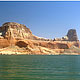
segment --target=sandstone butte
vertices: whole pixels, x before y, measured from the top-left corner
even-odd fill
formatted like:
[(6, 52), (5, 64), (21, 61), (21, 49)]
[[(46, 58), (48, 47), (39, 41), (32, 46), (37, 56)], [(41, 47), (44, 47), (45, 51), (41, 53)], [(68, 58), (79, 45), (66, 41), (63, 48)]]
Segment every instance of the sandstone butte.
[(67, 35), (61, 38), (54, 38), (53, 40), (49, 39), (41, 38), (36, 36), (32, 34), (31, 30), (24, 25), (13, 22), (6, 22), (8, 23), (4, 23), (0, 28), (0, 54), (3, 55), (3, 54), (8, 55), (6, 54), (11, 55), (66, 55), (64, 54), (69, 55), (79, 55), (80, 53), (80, 46), (76, 31), (75, 29), (70, 29), (67, 34)]

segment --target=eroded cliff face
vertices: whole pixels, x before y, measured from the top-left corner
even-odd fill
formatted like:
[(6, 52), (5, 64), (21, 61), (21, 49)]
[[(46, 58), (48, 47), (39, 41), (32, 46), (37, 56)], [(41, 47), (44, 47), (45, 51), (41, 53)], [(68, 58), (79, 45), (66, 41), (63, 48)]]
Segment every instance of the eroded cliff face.
[[(56, 41), (52, 40), (46, 39), (34, 36), (30, 30), (29, 28), (28, 28), (24, 25), (13, 22), (6, 22), (8, 23), (4, 23), (0, 28), (0, 54), (14, 54), (14, 55), (18, 54), (22, 55), (23, 54), (29, 54), (34, 55), (32, 54), (39, 55), (56, 55), (63, 54), (67, 54), (68, 51), (68, 54), (80, 54), (79, 46), (79, 42), (77, 36), (76, 31), (72, 29), (70, 30), (69, 31), (67, 35), (67, 37), (66, 35), (63, 39), (62, 37), (62, 40), (54, 40)], [(75, 49), (75, 50), (72, 49), (76, 48)], [(76, 47), (71, 47), (74, 46)]]
[(19, 24), (14, 22), (6, 22), (8, 23), (4, 23), (0, 28), (0, 38), (10, 39), (8, 40), (13, 39), (27, 39), (38, 40), (49, 41), (49, 39), (41, 38), (36, 36), (32, 34), (31, 30), (24, 25), (23, 24)]
[(33, 39), (37, 38), (33, 35), (32, 34), (32, 33), (29, 28), (28, 28), (24, 25), (13, 22), (6, 22), (8, 23), (4, 23), (0, 28), (0, 34), (1, 38), (2, 36), (7, 39), (12, 39), (10, 38), (15, 39), (13, 38), (20, 39)]

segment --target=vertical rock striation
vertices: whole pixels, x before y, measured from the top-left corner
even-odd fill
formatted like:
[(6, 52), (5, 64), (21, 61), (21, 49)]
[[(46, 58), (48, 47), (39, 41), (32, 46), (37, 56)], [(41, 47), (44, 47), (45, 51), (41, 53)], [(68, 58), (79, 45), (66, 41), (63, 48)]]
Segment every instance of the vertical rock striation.
[(15, 38), (18, 39), (16, 38), (21, 39), (35, 39), (36, 38), (32, 33), (29, 28), (28, 28), (24, 25), (13, 22), (6, 22), (8, 23), (4, 23), (0, 28), (0, 36), (2, 37), (3, 36), (5, 38), (11, 39)]

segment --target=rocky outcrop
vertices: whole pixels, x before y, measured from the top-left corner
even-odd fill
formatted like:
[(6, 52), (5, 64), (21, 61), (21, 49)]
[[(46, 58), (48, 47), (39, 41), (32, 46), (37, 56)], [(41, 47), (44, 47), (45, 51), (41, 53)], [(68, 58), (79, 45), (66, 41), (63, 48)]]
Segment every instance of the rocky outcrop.
[(36, 37), (32, 35), (32, 33), (29, 28), (28, 28), (24, 25), (13, 22), (6, 22), (8, 23), (4, 23), (0, 28), (0, 36), (3, 36), (4, 38), (13, 39), (13, 38), (20, 39), (34, 39)]
[(78, 41), (78, 39), (77, 34), (75, 29), (70, 29), (67, 34), (67, 35), (61, 38), (54, 38), (54, 41)]
[[(70, 50), (71, 46), (78, 44), (78, 42), (57, 42), (59, 41), (55, 42), (47, 41), (43, 41), (31, 40), (27, 39), (25, 40), (16, 40), (14, 43), (16, 44), (12, 45), (8, 45), (3, 48), (0, 49), (0, 53), (3, 54), (10, 54), (19, 55), (24, 54), (35, 55), (33, 54), (38, 55), (57, 55), (66, 54), (65, 50), (68, 51), (72, 50), (71, 49)], [(77, 51), (76, 54), (78, 54)]]
[(69, 49), (65, 49), (64, 52), (64, 54), (73, 55), (80, 55), (80, 48), (79, 48), (75, 46), (71, 46)]
[[(69, 53), (69, 51), (76, 52), (75, 54), (78, 54), (80, 50), (79, 49), (80, 45), (78, 40), (76, 31), (73, 29), (69, 30), (68, 34), (65, 36), (61, 38), (55, 38), (54, 40), (43, 38), (38, 37), (33, 35), (29, 28), (28, 28), (24, 25), (13, 22), (6, 22), (8, 23), (4, 23), (0, 28), (0, 54), (12, 54), (17, 55), (15, 54), (19, 55), (20, 53), (20, 55), (24, 54), (35, 55), (33, 54), (38, 55), (57, 55), (66, 54), (67, 50)], [(70, 48), (73, 46), (77, 47), (75, 51), (72, 49)], [(78, 47), (78, 52), (77, 50)]]
[(67, 34), (68, 40), (71, 41), (77, 41), (78, 39), (77, 34), (75, 29), (70, 29)]
[(3, 37), (10, 40), (11, 39), (15, 39), (13, 38), (18, 39), (29, 39), (38, 40), (49, 41), (49, 39), (41, 38), (36, 36), (32, 34), (31, 30), (24, 25), (23, 24), (19, 24), (14, 22), (7, 22), (3, 24), (0, 28), (0, 38), (4, 38)]

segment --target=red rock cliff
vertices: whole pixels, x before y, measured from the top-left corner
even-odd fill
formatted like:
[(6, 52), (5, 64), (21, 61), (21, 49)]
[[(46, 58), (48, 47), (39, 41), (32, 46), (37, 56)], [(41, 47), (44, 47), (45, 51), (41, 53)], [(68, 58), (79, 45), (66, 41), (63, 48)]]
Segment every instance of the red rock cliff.
[[(48, 55), (53, 54), (51, 55), (58, 54), (64, 54), (65, 49), (69, 49), (72, 45), (73, 46), (79, 47), (79, 42), (77, 37), (76, 32), (75, 30), (70, 30), (67, 35), (68, 38), (64, 37), (63, 39), (59, 39), (59, 41), (46, 39), (37, 37), (33, 35), (29, 28), (28, 28), (24, 25), (13, 22), (6, 22), (8, 23), (4, 23), (0, 28), (0, 49), (1, 47), (0, 53), (3, 53), (8, 54), (10, 50), (10, 55), (11, 53), (14, 54), (42, 54), (40, 55), (46, 54)], [(70, 54), (72, 54), (71, 52)]]

